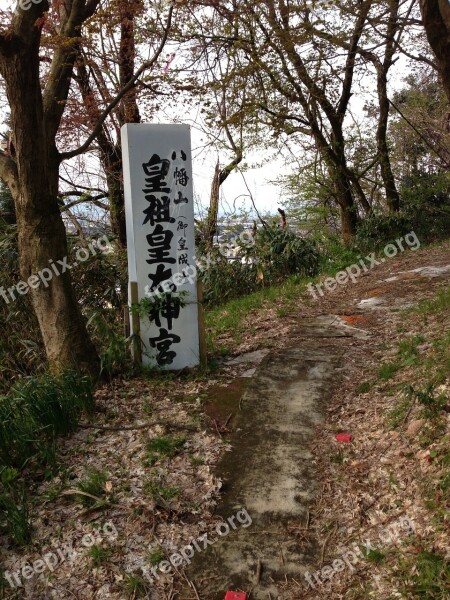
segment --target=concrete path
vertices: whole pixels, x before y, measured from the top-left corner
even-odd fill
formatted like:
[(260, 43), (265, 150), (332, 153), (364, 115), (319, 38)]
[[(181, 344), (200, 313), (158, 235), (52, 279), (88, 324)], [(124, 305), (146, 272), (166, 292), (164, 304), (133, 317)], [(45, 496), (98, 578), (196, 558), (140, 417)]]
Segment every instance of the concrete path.
[[(311, 564), (314, 551), (306, 539), (299, 543), (299, 536), (289, 535), (290, 528), (305, 525), (308, 517), (308, 505), (316, 491), (309, 447), (315, 426), (323, 420), (325, 401), (333, 379), (339, 376), (340, 355), (344, 351), (343, 347), (331, 342), (331, 338), (352, 337), (366, 337), (366, 332), (349, 326), (337, 316), (325, 316), (300, 320), (299, 339), (293, 346), (264, 357), (241, 401), (238, 422), (231, 438), (232, 450), (226, 454), (219, 468), (219, 474), (224, 480), (223, 499), (218, 511), (224, 521), (242, 508), (246, 509), (252, 520), (252, 526), (237, 529), (200, 554), (196, 555), (188, 574), (195, 582), (202, 600), (222, 600), (226, 590), (252, 590), (251, 598), (255, 600), (279, 597), (277, 583), (287, 576), (304, 585), (303, 574)], [(257, 579), (258, 564), (261, 568), (258, 584)]]

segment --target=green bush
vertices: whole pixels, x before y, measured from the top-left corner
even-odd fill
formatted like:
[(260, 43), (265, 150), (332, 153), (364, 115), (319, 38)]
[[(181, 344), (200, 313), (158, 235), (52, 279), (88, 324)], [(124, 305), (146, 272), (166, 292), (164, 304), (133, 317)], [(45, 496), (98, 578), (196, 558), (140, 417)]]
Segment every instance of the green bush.
[(28, 499), (24, 483), (18, 479), (18, 472), (14, 469), (4, 467), (0, 469), (0, 526), (16, 545), (21, 546), (27, 546), (31, 541), (33, 529)]
[(380, 249), (390, 243), (414, 230), (414, 220), (411, 215), (407, 215), (402, 213), (397, 214), (383, 215), (378, 215), (367, 218), (359, 224), (355, 240), (355, 245), (363, 252)]
[(271, 284), (280, 283), (291, 275), (297, 275), (303, 277), (314, 276), (319, 272), (320, 255), (315, 242), (310, 239), (306, 239), (287, 229), (282, 229), (275, 227), (265, 227), (255, 235), (255, 244), (251, 249), (254, 258), (259, 261), (258, 265), (267, 273)]
[(280, 229), (274, 226), (268, 226), (257, 232), (252, 246), (242, 246), (237, 260), (228, 260), (220, 255), (218, 251), (214, 251), (211, 257), (210, 265), (201, 275), (204, 286), (204, 300), (207, 305), (219, 305), (232, 299), (246, 295), (264, 287), (281, 284), (292, 276), (304, 277), (316, 275), (319, 271), (321, 256), (316, 244), (313, 240), (303, 238), (291, 231)]
[(75, 430), (82, 411), (92, 412), (94, 403), (90, 379), (68, 371), (57, 377), (46, 375), (39, 378), (27, 378), (16, 383), (7, 395), (0, 396), (0, 465), (22, 469), (31, 458), (35, 457), (39, 463), (54, 462), (54, 441), (56, 435), (66, 435)]
[(243, 264), (238, 260), (229, 260), (215, 253), (213, 259), (209, 267), (200, 274), (204, 288), (204, 303), (207, 305), (219, 305), (234, 298), (251, 293), (258, 288), (257, 275), (257, 271), (254, 265), (250, 264)]

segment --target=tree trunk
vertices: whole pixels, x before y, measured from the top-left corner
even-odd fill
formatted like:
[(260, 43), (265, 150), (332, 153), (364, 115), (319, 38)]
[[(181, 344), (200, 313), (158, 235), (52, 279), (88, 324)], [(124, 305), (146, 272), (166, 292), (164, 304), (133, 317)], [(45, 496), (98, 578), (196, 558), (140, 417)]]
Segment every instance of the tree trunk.
[(390, 213), (395, 213), (399, 211), (400, 207), (400, 197), (396, 185), (394, 176), (392, 171), (389, 151), (387, 141), (387, 131), (389, 111), (389, 103), (387, 95), (387, 87), (386, 74), (383, 72), (378, 75), (379, 116), (376, 136), (378, 157), (383, 183), (385, 189), (387, 205)]
[(351, 190), (351, 185), (349, 180), (344, 174), (335, 172), (333, 179), (335, 184), (336, 198), (340, 209), (341, 227), (341, 233), (344, 244), (348, 246), (351, 244), (352, 240), (356, 233), (358, 221), (358, 214)]
[(212, 248), (214, 235), (216, 234), (217, 228), (217, 219), (219, 206), (220, 190), (220, 168), (219, 161), (217, 161), (211, 186), (210, 202), (206, 224), (204, 239), (207, 246)]
[(395, 50), (395, 37), (398, 27), (398, 16), (399, 0), (391, 0), (389, 21), (386, 33), (386, 40), (384, 60), (383, 63), (375, 64), (377, 71), (377, 89), (379, 105), (379, 116), (376, 137), (378, 157), (383, 183), (385, 190), (387, 205), (390, 213), (395, 213), (399, 211), (400, 207), (400, 197), (396, 185), (394, 176), (392, 170), (389, 150), (387, 140), (387, 133), (389, 113), (389, 102), (387, 92), (387, 75), (391, 66)]
[(436, 57), (438, 67), (446, 94), (450, 103), (450, 5), (448, 0), (420, 0), (420, 5), (423, 23), (429, 43)]
[(122, 151), (120, 147), (110, 144), (109, 151), (105, 151), (101, 147), (101, 160), (106, 176), (109, 204), (110, 202), (110, 214), (111, 226), (120, 248), (126, 249), (127, 245), (125, 210), (122, 170)]
[[(50, 366), (55, 371), (65, 368), (72, 368), (86, 372), (96, 378), (99, 373), (99, 359), (89, 336), (74, 295), (69, 271), (62, 273), (63, 268), (57, 261), (67, 258), (67, 245), (66, 234), (57, 199), (59, 160), (54, 140), (47, 138), (39, 76), (39, 36), (36, 32), (29, 43), (20, 45), (13, 54), (1, 58), (1, 71), (6, 83), (6, 90), (11, 110), (11, 121), (15, 144), (15, 158), (17, 169), (17, 185), (11, 190), (15, 201), (17, 218), (21, 276), (25, 282), (30, 276), (45, 273), (49, 281), (38, 285), (34, 282), (29, 291), (33, 307), (37, 317)], [(52, 270), (52, 262), (61, 274), (57, 275)]]
[(243, 159), (242, 151), (235, 145), (236, 156), (228, 165), (221, 170), (218, 159), (215, 169), (211, 187), (210, 202), (204, 238), (207, 246), (211, 247), (213, 243), (213, 239), (217, 229), (217, 219), (219, 207), (220, 191), (220, 187), (225, 181), (231, 173), (239, 164)]

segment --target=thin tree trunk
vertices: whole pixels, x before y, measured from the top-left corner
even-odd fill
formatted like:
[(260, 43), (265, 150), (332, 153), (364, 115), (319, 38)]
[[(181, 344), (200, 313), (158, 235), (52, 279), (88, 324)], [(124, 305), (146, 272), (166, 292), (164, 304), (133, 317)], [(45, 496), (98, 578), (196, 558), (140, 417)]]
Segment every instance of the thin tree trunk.
[(380, 166), (381, 174), (386, 195), (386, 200), (389, 212), (394, 213), (398, 212), (400, 208), (400, 197), (396, 185), (394, 176), (392, 170), (389, 150), (387, 140), (387, 133), (389, 113), (389, 102), (387, 92), (387, 75), (389, 70), (392, 65), (392, 60), (395, 50), (395, 37), (398, 26), (398, 12), (399, 0), (391, 0), (390, 7), (389, 23), (387, 28), (384, 60), (382, 64), (376, 64), (377, 74), (377, 87), (379, 106), (379, 116), (376, 136), (378, 156), (378, 161)]
[(210, 205), (207, 218), (204, 238), (207, 246), (211, 247), (213, 243), (213, 239), (217, 229), (217, 219), (219, 207), (220, 191), (221, 186), (232, 172), (239, 164), (243, 158), (242, 152), (235, 146), (237, 154), (236, 155), (232, 162), (222, 169), (220, 169), (219, 160), (217, 162), (215, 169), (211, 187), (210, 201)]
[(429, 43), (436, 57), (439, 71), (447, 97), (450, 103), (450, 5), (448, 0), (420, 0), (420, 5), (423, 23)]
[(217, 221), (219, 205), (220, 189), (220, 165), (218, 160), (216, 164), (211, 186), (210, 203), (206, 223), (204, 239), (208, 247), (212, 247), (214, 237), (217, 231)]
[(34, 284), (29, 293), (39, 325), (50, 366), (55, 372), (65, 367), (85, 371), (95, 378), (99, 373), (99, 359), (89, 336), (74, 295), (69, 271), (56, 275), (52, 269), (54, 263), (62, 272), (63, 268), (58, 262), (67, 258), (67, 245), (66, 234), (57, 199), (59, 160), (53, 137), (47, 137), (39, 75), (39, 34), (36, 27), (28, 43), (19, 43), (14, 52), (0, 57), (0, 68), (6, 84), (6, 91), (11, 111), (11, 121), (15, 145), (15, 183), (8, 181), (15, 203), (17, 219), (21, 277), (26, 281), (31, 276), (43, 271), (52, 279), (47, 283)]

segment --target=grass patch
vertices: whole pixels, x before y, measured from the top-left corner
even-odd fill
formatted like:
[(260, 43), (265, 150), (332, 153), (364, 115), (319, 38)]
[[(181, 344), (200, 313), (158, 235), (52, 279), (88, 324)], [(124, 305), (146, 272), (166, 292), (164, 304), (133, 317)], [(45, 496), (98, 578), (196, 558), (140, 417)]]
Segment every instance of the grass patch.
[(361, 394), (363, 393), (367, 393), (372, 389), (373, 385), (373, 383), (369, 382), (364, 382), (360, 384), (359, 384), (357, 388), (357, 392)]
[(171, 459), (179, 453), (186, 441), (186, 437), (177, 437), (161, 436), (150, 441), (147, 445), (147, 457), (146, 461), (148, 465), (152, 466), (158, 461), (164, 459)]
[(14, 469), (4, 467), (0, 474), (0, 528), (8, 535), (15, 545), (22, 547), (31, 544), (33, 529), (28, 497), (24, 482), (18, 478), (18, 472)]
[(383, 562), (386, 556), (383, 552), (377, 549), (370, 549), (368, 553), (366, 555), (366, 559), (370, 562), (377, 564), (379, 564)]
[(215, 356), (225, 356), (233, 351), (232, 346), (225, 346), (219, 342), (219, 338), (225, 334), (232, 336), (233, 345), (237, 345), (246, 330), (245, 320), (253, 312), (276, 304), (279, 316), (287, 316), (293, 309), (293, 302), (303, 296), (305, 292), (305, 285), (309, 280), (292, 277), (282, 285), (265, 288), (251, 294), (230, 301), (222, 306), (205, 311), (205, 322), (207, 330), (207, 341), (209, 352)]
[(148, 559), (151, 565), (154, 566), (159, 564), (165, 557), (165, 555), (161, 548), (157, 548), (152, 552), (149, 555)]
[(124, 592), (126, 596), (129, 600), (133, 600), (137, 598), (143, 598), (147, 596), (148, 592), (147, 586), (145, 581), (142, 576), (135, 574), (126, 574), (124, 584)]
[[(95, 469), (87, 472), (85, 478), (79, 481), (75, 488), (79, 490), (84, 493), (84, 494), (77, 495), (77, 499), (85, 506), (92, 506), (93, 504), (102, 505), (107, 504), (106, 495), (106, 484), (109, 478), (105, 472)], [(96, 497), (91, 499), (90, 495)], [(90, 496), (89, 496), (83, 495), (88, 493)]]
[(442, 600), (448, 597), (448, 591), (450, 588), (450, 563), (442, 556), (434, 552), (422, 551), (417, 556), (414, 561), (406, 561), (402, 563), (402, 574), (406, 581), (404, 583), (404, 590), (408, 598), (424, 600)]
[(162, 485), (159, 481), (155, 480), (150, 480), (144, 484), (143, 489), (153, 497), (157, 501), (162, 501), (164, 504), (176, 498), (180, 495), (180, 490), (176, 487), (166, 486)]
[(438, 418), (443, 410), (447, 405), (447, 393), (436, 394), (435, 388), (433, 384), (429, 384), (422, 390), (417, 390), (412, 386), (408, 386), (407, 391), (408, 397), (412, 400), (416, 400), (423, 407), (422, 412), (422, 417), (430, 419), (434, 419)]
[(399, 403), (396, 407), (389, 412), (388, 417), (388, 423), (390, 427), (396, 429), (400, 427), (405, 420), (412, 403), (411, 399), (405, 399)]
[(436, 295), (432, 298), (421, 301), (417, 305), (406, 310), (405, 313), (417, 313), (423, 316), (444, 312), (444, 313), (450, 310), (450, 287), (439, 289)]
[(87, 555), (90, 557), (92, 566), (96, 569), (106, 562), (110, 558), (111, 554), (111, 549), (102, 547), (102, 546), (95, 544), (88, 550)]
[(402, 360), (403, 366), (412, 365), (416, 365), (418, 358), (418, 346), (426, 340), (420, 335), (414, 335), (406, 338), (399, 343), (399, 354)]
[(30, 459), (35, 457), (39, 463), (55, 464), (54, 440), (56, 435), (67, 435), (75, 430), (82, 411), (93, 412), (94, 404), (91, 383), (87, 377), (82, 377), (70, 371), (55, 377), (48, 375), (37, 378), (27, 378), (16, 384), (7, 395), (0, 397), (0, 464), (21, 469)]
[(401, 369), (401, 365), (397, 363), (386, 363), (382, 365), (378, 371), (378, 378), (386, 381), (390, 379), (394, 376), (397, 371)]
[(64, 372), (56, 376), (48, 374), (38, 377), (25, 378), (17, 382), (6, 395), (0, 396), (0, 529), (9, 536), (12, 542), (20, 546), (30, 544), (33, 529), (27, 491), (34, 479), (50, 478), (54, 472), (57, 464), (56, 457), (56, 438), (60, 435), (68, 435), (76, 429), (80, 417), (83, 412), (92, 413), (94, 404), (91, 382), (88, 378), (72, 372)]

